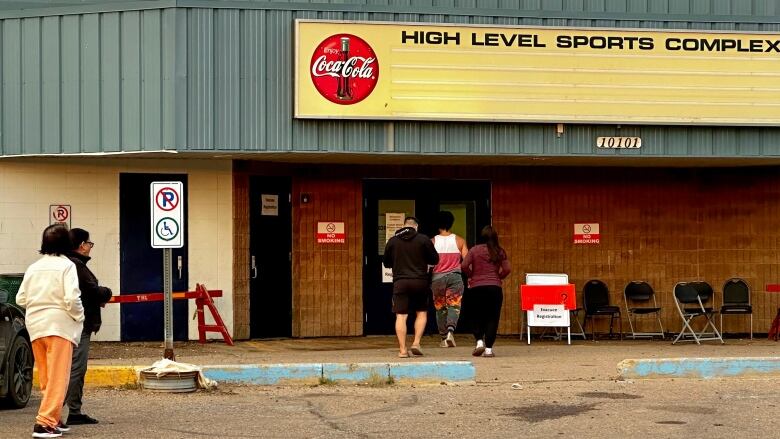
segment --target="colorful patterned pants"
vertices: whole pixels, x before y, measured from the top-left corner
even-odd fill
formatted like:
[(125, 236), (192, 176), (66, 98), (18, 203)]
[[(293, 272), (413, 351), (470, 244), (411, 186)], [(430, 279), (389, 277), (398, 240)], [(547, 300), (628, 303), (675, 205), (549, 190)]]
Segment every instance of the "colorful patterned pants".
[(453, 330), (457, 327), (461, 306), (461, 302), (464, 290), (464, 285), (460, 272), (451, 272), (439, 277), (435, 277), (431, 286), (433, 293), (434, 304), (436, 311), (438, 329), (441, 336), (443, 337), (447, 335), (448, 330)]

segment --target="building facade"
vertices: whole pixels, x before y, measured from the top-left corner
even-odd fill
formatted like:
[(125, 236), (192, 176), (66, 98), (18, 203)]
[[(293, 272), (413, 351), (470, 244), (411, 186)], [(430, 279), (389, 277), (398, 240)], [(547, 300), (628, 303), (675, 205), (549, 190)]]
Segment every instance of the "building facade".
[[(175, 290), (193, 290), (196, 282), (225, 292), (216, 304), (235, 338), (343, 336), (391, 333), (390, 290), (380, 267), (388, 213), (415, 214), (426, 233), (435, 233), (434, 214), (443, 208), (457, 213), (456, 230), (473, 245), (482, 226), (493, 223), (515, 269), (507, 281), (500, 333), (520, 333), (519, 288), (526, 273), (567, 273), (579, 292), (588, 279), (601, 279), (610, 287), (612, 303), (621, 304), (623, 287), (634, 279), (653, 284), (667, 329), (680, 326), (671, 293), (675, 282), (702, 279), (719, 291), (727, 278), (742, 277), (751, 285), (756, 332), (768, 329), (780, 301), (766, 286), (780, 283), (780, 86), (780, 1), (565, 1), (441, 0), (316, 2), (163, 0), (126, 2), (5, 2), (0, 11), (0, 273), (22, 272), (35, 258), (41, 232), (59, 206), (68, 208), (70, 225), (90, 230), (95, 245), (91, 265), (101, 282), (122, 294), (161, 291), (161, 251), (150, 248), (149, 185), (152, 181), (184, 181), (186, 202), (185, 247), (176, 251)], [(107, 305), (100, 340), (153, 340), (162, 338), (161, 304)], [(193, 304), (176, 303), (176, 338), (194, 338)], [(575, 243), (576, 224), (598, 225), (599, 242)], [(727, 319), (725, 331), (747, 333), (746, 318)], [(350, 70), (337, 63), (357, 57)]]

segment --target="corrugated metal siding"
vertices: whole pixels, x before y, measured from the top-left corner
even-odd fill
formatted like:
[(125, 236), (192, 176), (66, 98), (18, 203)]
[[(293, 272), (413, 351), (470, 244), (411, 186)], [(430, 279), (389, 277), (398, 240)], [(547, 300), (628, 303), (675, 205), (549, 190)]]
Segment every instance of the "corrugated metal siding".
[(176, 41), (174, 26), (169, 26), (177, 11), (172, 9), (77, 15), (37, 17), (2, 20), (2, 57), (0, 107), (0, 152), (4, 155), (159, 150), (174, 145), (172, 115), (177, 109), (173, 108), (173, 46), (168, 43)]
[[(238, 31), (225, 21), (229, 18), (215, 14), (213, 21), (189, 20), (189, 33), (205, 35), (218, 34), (222, 28), (231, 33), (240, 32), (241, 56), (238, 64), (220, 66), (241, 72), (240, 96), (249, 101), (241, 106), (241, 117), (231, 127), (238, 130), (241, 151), (260, 151), (394, 152), (399, 153), (488, 154), (692, 156), (696, 157), (777, 155), (780, 150), (780, 128), (613, 126), (568, 125), (563, 136), (557, 138), (553, 124), (517, 124), (402, 122), (392, 123), (392, 150), (385, 147), (389, 143), (387, 121), (325, 121), (297, 120), (293, 118), (294, 76), (292, 71), (294, 47), (293, 19), (384, 20), (520, 25), (713, 29), (774, 31), (778, 25), (726, 23), (666, 22), (625, 20), (492, 17), (477, 16), (368, 13), (333, 11), (257, 10), (239, 10)], [(644, 3), (650, 13), (691, 13), (680, 8), (664, 9), (670, 2), (564, 2), (543, 2), (545, 10), (554, 10), (558, 7), (582, 12), (594, 11), (625, 12), (630, 7), (633, 14)], [(594, 151), (594, 138), (600, 135), (639, 135), (652, 147), (629, 151)], [(209, 139), (201, 136), (205, 131), (190, 129), (186, 145), (208, 145)], [(496, 2), (492, 7), (540, 7), (539, 2)], [(209, 113), (209, 109), (196, 106), (213, 104), (201, 98), (188, 107), (193, 114)], [(191, 47), (188, 53), (200, 63), (214, 58), (196, 51), (210, 48)], [(189, 9), (189, 16), (204, 14), (207, 10)], [(223, 126), (223, 122), (213, 119), (209, 122), (213, 127)], [(721, 7), (710, 2), (710, 11), (723, 11)], [(707, 5), (698, 4), (698, 13), (706, 13)], [(749, 9), (739, 9), (729, 8), (737, 13), (751, 13)], [(767, 3), (763, 11), (778, 12)], [(225, 149), (217, 143), (212, 142), (214, 149)], [(218, 47), (217, 52), (227, 51), (229, 47)], [(456, 7), (473, 7), (464, 2)], [(450, 3), (442, 7), (455, 7)]]
[[(294, 66), (294, 20), (300, 18), (516, 25), (706, 29), (780, 32), (780, 1), (747, 1), (707, 0), (672, 2), (666, 0), (602, 1), (564, 0), (491, 0), (479, 2), (455, 0), (346, 0), (337, 4), (298, 1), (294, 3), (252, 0), (239, 2), (214, 1), (215, 8), (177, 8), (9, 19), (1, 20), (0, 154), (17, 154), (176, 150), (249, 151), (393, 152), (398, 153), (544, 155), (626, 155), (720, 157), (780, 155), (780, 128), (617, 126), (568, 125), (560, 138), (551, 124), (519, 124), (297, 120), (293, 118)], [(598, 135), (639, 135), (647, 147), (637, 151), (594, 151), (593, 140)], [(202, 4), (181, 0), (178, 5)]]
[(399, 16), (411, 10), (416, 13), (438, 16), (443, 12), (468, 16), (502, 16), (569, 17), (576, 14), (597, 14), (602, 18), (625, 15), (632, 16), (642, 14), (641, 20), (658, 19), (665, 21), (712, 21), (716, 19), (734, 21), (730, 16), (739, 16), (744, 21), (758, 22), (780, 18), (780, 6), (776, 0), (456, 0), (233, 0), (105, 0), (86, 3), (81, 0), (17, 0), (5, 0), (0, 3), (0, 17), (16, 17), (73, 14), (122, 10), (136, 10), (180, 7), (248, 8), (275, 10), (311, 10), (382, 13)]

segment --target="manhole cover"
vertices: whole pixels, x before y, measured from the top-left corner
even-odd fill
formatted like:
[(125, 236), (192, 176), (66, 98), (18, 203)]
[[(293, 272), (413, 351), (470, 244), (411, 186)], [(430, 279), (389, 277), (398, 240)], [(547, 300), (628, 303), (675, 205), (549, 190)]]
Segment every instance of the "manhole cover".
[(154, 372), (140, 371), (140, 385), (142, 389), (158, 392), (181, 393), (193, 392), (197, 390), (197, 382), (198, 372), (185, 372), (169, 373), (159, 376)]

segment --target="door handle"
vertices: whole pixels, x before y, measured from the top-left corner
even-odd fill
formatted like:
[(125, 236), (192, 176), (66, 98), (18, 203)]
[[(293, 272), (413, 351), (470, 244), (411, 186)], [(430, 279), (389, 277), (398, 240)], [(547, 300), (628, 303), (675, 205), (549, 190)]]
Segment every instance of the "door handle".
[(258, 274), (258, 270), (256, 264), (256, 259), (254, 255), (252, 255), (251, 258), (251, 271), (252, 273), (251, 278), (253, 279), (257, 278)]
[(183, 259), (183, 257), (182, 256), (178, 256), (177, 259), (177, 264), (179, 279), (182, 279)]

